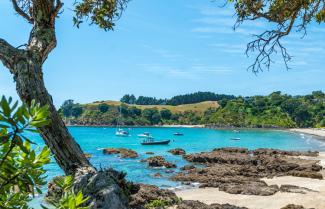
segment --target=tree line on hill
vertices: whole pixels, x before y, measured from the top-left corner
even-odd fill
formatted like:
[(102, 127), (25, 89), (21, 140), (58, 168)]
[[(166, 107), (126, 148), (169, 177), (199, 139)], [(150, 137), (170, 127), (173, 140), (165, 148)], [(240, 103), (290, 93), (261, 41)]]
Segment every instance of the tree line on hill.
[(158, 99), (155, 97), (142, 96), (136, 97), (132, 94), (131, 95), (127, 94), (123, 96), (120, 100), (122, 102), (127, 104), (148, 105), (173, 105), (173, 106), (185, 104), (190, 104), (202, 102), (207, 101), (218, 101), (223, 99), (227, 99), (227, 100), (236, 98), (232, 95), (221, 94), (217, 94), (212, 92), (196, 92), (194, 93), (187, 94), (175, 96), (169, 99)]
[(71, 99), (64, 102), (59, 111), (66, 121), (73, 124), (84, 125), (116, 125), (118, 117), (123, 125), (140, 125), (185, 124), (191, 125), (198, 124), (203, 124), (220, 127), (263, 127), (267, 128), (278, 127), (286, 128), (297, 127), (325, 127), (325, 94), (321, 91), (315, 91), (310, 94), (303, 96), (293, 96), (285, 94), (281, 94), (281, 92), (274, 92), (266, 96), (235, 97), (230, 99), (226, 97), (218, 101), (220, 108), (207, 108), (204, 113), (195, 111), (173, 112), (168, 109), (160, 109), (153, 107), (142, 109), (132, 105), (124, 104), (120, 106), (110, 105), (103, 103), (96, 103), (85, 105), (75, 104)]

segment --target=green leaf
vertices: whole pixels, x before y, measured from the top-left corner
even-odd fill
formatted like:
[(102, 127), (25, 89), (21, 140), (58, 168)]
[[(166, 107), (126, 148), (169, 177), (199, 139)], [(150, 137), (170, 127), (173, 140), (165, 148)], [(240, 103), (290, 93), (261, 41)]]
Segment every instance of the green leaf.
[(3, 95), (1, 102), (1, 106), (4, 116), (9, 117), (10, 117), (10, 112), (11, 114), (9, 104), (5, 97)]

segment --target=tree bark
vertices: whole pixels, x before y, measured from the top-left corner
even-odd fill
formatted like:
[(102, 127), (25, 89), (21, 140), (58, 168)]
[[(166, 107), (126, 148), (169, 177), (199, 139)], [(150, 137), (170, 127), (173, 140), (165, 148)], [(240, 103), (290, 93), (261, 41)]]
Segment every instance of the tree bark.
[[(22, 101), (28, 104), (33, 100), (42, 105), (48, 105), (51, 113), (50, 117), (51, 123), (50, 125), (40, 128), (39, 131), (46, 144), (51, 150), (58, 164), (67, 175), (75, 174), (78, 170), (95, 170), (83, 153), (79, 146), (68, 131), (64, 123), (53, 104), (52, 98), (47, 91), (44, 84), (42, 66), (50, 52), (56, 47), (55, 24), (55, 19), (58, 12), (62, 5), (61, 1), (57, 1), (57, 5), (54, 5), (54, 1), (34, 0), (31, 10), (33, 15), (28, 19), (33, 22), (33, 26), (26, 49), (18, 49), (12, 46), (4, 40), (0, 38), (0, 59), (4, 65), (8, 68), (13, 75), (16, 83), (16, 90)], [(15, 5), (16, 1), (12, 1), (17, 12)]]
[(44, 84), (42, 66), (50, 52), (56, 47), (55, 24), (55, 19), (62, 5), (61, 0), (33, 0), (28, 14), (19, 7), (16, 0), (12, 0), (15, 11), (33, 25), (33, 26), (26, 49), (17, 49), (4, 40), (0, 38), (0, 60), (10, 71), (13, 75), (16, 86), (16, 90), (22, 101), (28, 104), (33, 100), (42, 105), (48, 105), (51, 113), (50, 117), (51, 123), (47, 126), (38, 129), (43, 139), (54, 155), (57, 163), (62, 168), (66, 175), (71, 175), (75, 177), (75, 187), (76, 191), (83, 190), (84, 194), (89, 197), (90, 207), (95, 208), (128, 209), (128, 187), (124, 182), (124, 176), (113, 170), (105, 170), (97, 171), (90, 163), (83, 153), (80, 147), (76, 142), (68, 131), (64, 123), (53, 104), (52, 98), (47, 91)]
[(39, 63), (35, 63), (31, 60), (27, 59), (28, 60), (22, 61), (16, 66), (15, 71), (19, 73), (14, 74), (14, 79), (16, 83), (16, 88), (21, 100), (28, 104), (33, 99), (42, 105), (49, 105), (49, 109), (51, 113), (50, 117), (51, 123), (50, 125), (40, 128), (39, 131), (46, 144), (51, 150), (58, 164), (68, 176), (75, 173), (78, 169), (85, 167), (92, 167), (80, 148), (66, 128), (64, 123), (55, 108), (51, 97), (48, 93), (44, 85), (43, 76), (41, 66)]

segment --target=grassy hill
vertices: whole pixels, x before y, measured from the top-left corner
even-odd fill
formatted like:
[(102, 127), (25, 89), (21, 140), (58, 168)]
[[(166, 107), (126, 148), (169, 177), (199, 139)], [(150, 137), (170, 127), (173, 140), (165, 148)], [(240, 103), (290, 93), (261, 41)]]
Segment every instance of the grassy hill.
[[(325, 127), (325, 94), (320, 91), (316, 91), (309, 95), (301, 96), (293, 96), (276, 92), (266, 96), (236, 97), (237, 98), (227, 100), (223, 99), (218, 102), (214, 101), (208, 101), (191, 104), (182, 103), (184, 104), (176, 106), (168, 105), (138, 105), (122, 103), (117, 101), (99, 101), (87, 104), (74, 104), (72, 100), (67, 101), (61, 108), (60, 112), (65, 120), (71, 124), (90, 125), (114, 125), (118, 123), (126, 125), (151, 125), (174, 124), (180, 124), (193, 125), (206, 124), (223, 127), (288, 127)], [(189, 102), (185, 99), (184, 102)]]
[[(138, 108), (142, 110), (150, 108), (155, 108), (159, 110), (167, 109), (171, 111), (173, 114), (178, 113), (183, 113), (187, 111), (190, 111), (202, 114), (207, 110), (210, 108), (214, 109), (219, 107), (219, 106), (218, 102), (214, 101), (207, 101), (198, 103), (191, 104), (187, 104), (174, 106), (170, 105), (139, 105), (127, 104), (123, 103), (125, 105), (129, 107), (134, 107)], [(112, 106), (121, 106), (122, 102), (117, 101), (113, 101), (107, 100), (109, 101), (103, 101), (86, 104), (85, 103), (86, 108), (88, 106), (97, 106), (101, 104), (106, 104)]]

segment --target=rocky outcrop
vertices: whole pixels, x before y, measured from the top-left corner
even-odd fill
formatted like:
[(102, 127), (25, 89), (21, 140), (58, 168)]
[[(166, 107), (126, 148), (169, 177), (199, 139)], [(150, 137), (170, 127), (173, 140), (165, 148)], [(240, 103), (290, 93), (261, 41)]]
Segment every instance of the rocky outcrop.
[(174, 155), (185, 155), (186, 153), (184, 149), (178, 148), (174, 148), (176, 149), (172, 149), (167, 152), (169, 152)]
[[(90, 170), (78, 171), (75, 176), (75, 182), (73, 186), (74, 191), (82, 191), (85, 196), (89, 197), (88, 201), (85, 203), (91, 207), (89, 208), (104, 209), (108, 208), (113, 209), (129, 209), (128, 204), (129, 200), (129, 196), (132, 192), (132, 184), (124, 180), (125, 174), (119, 172), (112, 169), (98, 171)], [(51, 181), (48, 185), (48, 190), (46, 196), (46, 201), (56, 200), (60, 199), (63, 193), (62, 189), (53, 182), (55, 181)]]
[(177, 204), (179, 200), (175, 193), (169, 190), (161, 189), (153, 185), (139, 184), (139, 188), (141, 188), (136, 193), (131, 195), (129, 204), (132, 209), (145, 209), (145, 207), (144, 206), (154, 200), (162, 200), (168, 204), (168, 205), (172, 205)]
[(306, 194), (308, 192), (318, 192), (311, 189), (303, 187), (301, 187), (293, 185), (281, 185), (280, 190), (281, 192), (294, 193)]
[(190, 170), (197, 168), (193, 165), (186, 165), (182, 167), (181, 166), (180, 170), (185, 170), (183, 171)]
[[(281, 208), (282, 209), (308, 209), (300, 205), (299, 205), (290, 204), (286, 206)], [(310, 209), (312, 209), (311, 207)]]
[(303, 156), (316, 157), (320, 154), (319, 153), (318, 151), (309, 151), (305, 152), (297, 151), (288, 151), (276, 149), (260, 148), (252, 151), (250, 152), (254, 154), (255, 155), (278, 155), (295, 156)]
[(198, 201), (189, 200), (185, 200), (177, 206), (177, 209), (249, 209), (245, 207), (239, 207), (227, 204), (215, 204), (207, 205), (203, 203)]
[(294, 152), (269, 149), (259, 149), (251, 151), (243, 148), (218, 148), (210, 152), (205, 152), (194, 154), (184, 155), (183, 158), (190, 162), (202, 164), (206, 166), (202, 168), (189, 167), (172, 177), (173, 180), (185, 182), (197, 182), (201, 183), (200, 187), (216, 187), (220, 190), (233, 194), (262, 195), (271, 195), (279, 191), (286, 192), (302, 192), (303, 188), (296, 188), (285, 186), (281, 188), (275, 185), (268, 185), (260, 179), (267, 177), (282, 176), (295, 176), (321, 179), (324, 177), (319, 172), (322, 168), (316, 160), (309, 160), (296, 157), (304, 155), (309, 156), (313, 156), (317, 154), (316, 152)]
[(168, 162), (161, 156), (154, 156), (149, 158), (148, 158), (142, 161), (143, 162), (147, 162), (148, 164), (148, 166), (153, 167), (159, 167), (172, 168), (176, 168), (176, 165), (172, 163)]
[(155, 173), (153, 176), (156, 178), (161, 178), (163, 176), (159, 173)]
[(138, 157), (138, 153), (135, 151), (130, 149), (122, 148), (105, 148), (104, 150), (103, 148), (103, 153), (106, 154), (120, 154), (118, 155), (122, 158), (136, 158)]

